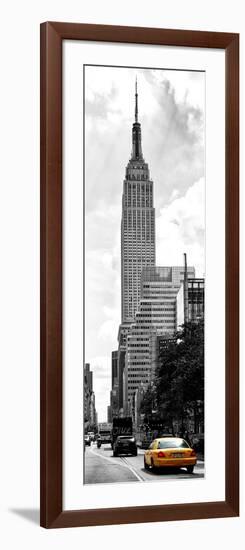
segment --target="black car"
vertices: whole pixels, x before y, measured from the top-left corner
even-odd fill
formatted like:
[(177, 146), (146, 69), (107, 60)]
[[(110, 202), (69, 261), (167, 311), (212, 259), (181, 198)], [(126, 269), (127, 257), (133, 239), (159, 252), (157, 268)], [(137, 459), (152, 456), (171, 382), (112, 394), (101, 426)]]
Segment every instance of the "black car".
[(137, 447), (135, 438), (132, 436), (118, 436), (114, 444), (113, 451), (113, 457), (118, 456), (122, 454), (130, 454), (134, 456), (137, 456)]

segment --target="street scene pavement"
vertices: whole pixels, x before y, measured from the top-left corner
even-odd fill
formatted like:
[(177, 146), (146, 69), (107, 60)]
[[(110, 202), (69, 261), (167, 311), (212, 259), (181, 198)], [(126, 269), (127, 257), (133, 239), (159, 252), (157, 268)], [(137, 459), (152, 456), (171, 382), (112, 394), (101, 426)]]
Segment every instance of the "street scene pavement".
[(92, 442), (90, 447), (85, 447), (85, 484), (89, 484), (123, 482), (137, 482), (166, 481), (170, 479), (196, 479), (204, 477), (204, 460), (198, 460), (194, 470), (193, 474), (188, 474), (184, 467), (178, 470), (174, 469), (166, 468), (156, 472), (144, 469), (144, 450), (138, 449), (138, 456), (127, 456), (113, 457), (111, 445), (107, 444), (103, 445), (98, 449), (95, 443)]

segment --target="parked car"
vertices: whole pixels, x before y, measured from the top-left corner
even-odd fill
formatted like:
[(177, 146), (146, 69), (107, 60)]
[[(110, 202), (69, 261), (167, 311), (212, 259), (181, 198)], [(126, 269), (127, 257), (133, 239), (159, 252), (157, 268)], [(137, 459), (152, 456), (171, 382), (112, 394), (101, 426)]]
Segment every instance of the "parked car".
[(122, 454), (130, 454), (134, 456), (137, 456), (137, 449), (136, 440), (132, 435), (130, 436), (118, 436), (114, 444), (113, 449), (113, 455), (114, 457), (118, 456)]
[(84, 439), (85, 446), (90, 446), (91, 444), (91, 440), (89, 435), (87, 434), (85, 434)]
[(197, 458), (195, 450), (191, 448), (187, 442), (183, 438), (167, 437), (165, 438), (158, 438), (153, 441), (144, 455), (144, 465), (145, 469), (152, 469), (153, 471), (162, 467), (174, 467), (178, 468), (185, 467), (188, 473), (193, 473), (194, 467), (197, 461)]

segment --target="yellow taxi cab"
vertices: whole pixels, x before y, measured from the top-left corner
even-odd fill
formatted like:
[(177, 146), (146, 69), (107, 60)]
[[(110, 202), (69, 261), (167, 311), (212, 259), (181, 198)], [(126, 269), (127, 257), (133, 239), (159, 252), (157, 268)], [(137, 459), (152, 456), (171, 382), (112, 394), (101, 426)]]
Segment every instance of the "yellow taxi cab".
[(197, 461), (197, 457), (195, 452), (184, 439), (173, 437), (166, 437), (154, 439), (144, 455), (144, 466), (146, 470), (150, 468), (153, 470), (157, 468), (166, 467), (186, 468), (188, 473), (193, 473), (194, 467)]

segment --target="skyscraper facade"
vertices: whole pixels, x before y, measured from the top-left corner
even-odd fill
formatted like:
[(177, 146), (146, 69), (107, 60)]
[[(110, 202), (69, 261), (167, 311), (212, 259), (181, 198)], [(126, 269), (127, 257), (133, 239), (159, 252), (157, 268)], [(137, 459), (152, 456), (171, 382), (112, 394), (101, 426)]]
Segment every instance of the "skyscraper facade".
[(126, 167), (126, 172), (123, 184), (121, 229), (121, 323), (118, 334), (118, 359), (119, 409), (123, 408), (123, 385), (127, 336), (139, 305), (141, 288), (141, 275), (143, 267), (155, 265), (155, 213), (153, 195), (153, 183), (150, 177), (149, 168), (143, 157), (141, 134), (141, 126), (138, 120), (138, 101), (137, 82), (136, 80), (135, 93), (135, 119), (132, 129), (132, 150), (131, 157)]
[(111, 365), (112, 367), (111, 374), (112, 382), (110, 396), (110, 408), (112, 417), (118, 416), (119, 412), (119, 393), (118, 372), (118, 351), (116, 350), (117, 351), (112, 351), (111, 361), (112, 361)]
[(90, 364), (85, 362), (84, 369), (84, 384), (83, 393), (84, 415), (84, 424), (85, 430), (89, 429), (94, 427), (97, 421), (96, 418), (95, 396), (93, 389), (93, 373), (90, 369)]
[(131, 157), (126, 168), (126, 173), (123, 185), (122, 210), (121, 233), (121, 311), (122, 323), (133, 322), (140, 301), (141, 281), (141, 274), (144, 267), (155, 265), (155, 210), (153, 204), (153, 183), (150, 177), (148, 165), (143, 158), (141, 138), (141, 126), (138, 120), (138, 103), (137, 82), (136, 80), (135, 101), (135, 120), (132, 130), (132, 152)]
[[(178, 325), (182, 325), (185, 321), (188, 322), (199, 322), (204, 320), (205, 300), (205, 282), (204, 278), (188, 278), (188, 283), (186, 289), (183, 284), (178, 292), (177, 301)], [(185, 313), (183, 304), (185, 303), (184, 295), (186, 291), (187, 315), (185, 320)]]
[[(178, 318), (177, 315), (177, 297), (181, 287), (183, 287), (185, 272), (183, 267), (155, 267), (143, 269), (141, 277), (141, 298), (138, 309), (135, 315), (135, 321), (131, 326), (127, 337), (125, 363), (124, 384), (124, 410), (128, 413), (132, 412), (134, 395), (139, 386), (143, 384), (147, 386), (153, 378), (155, 367), (158, 359), (157, 354), (157, 336), (161, 335), (172, 336), (177, 329)], [(187, 274), (188, 280), (195, 278), (195, 269), (192, 267), (187, 267)]]
[(192, 322), (196, 322), (200, 321), (204, 319), (204, 309), (205, 305), (204, 294), (204, 289), (205, 285), (204, 278), (196, 278), (194, 279), (188, 280), (188, 320)]
[(112, 351), (111, 358), (111, 376), (112, 388), (114, 387), (114, 383), (116, 378), (118, 378), (118, 351), (116, 350), (117, 351)]

